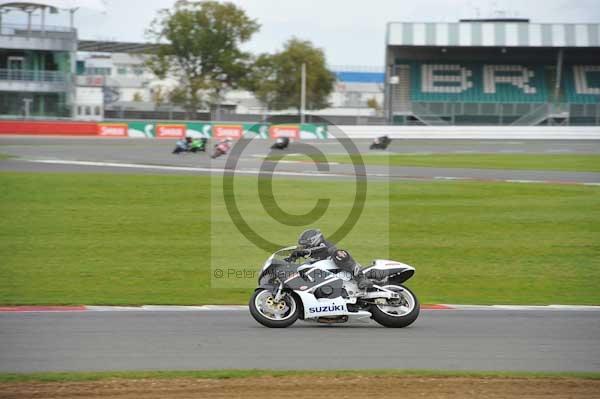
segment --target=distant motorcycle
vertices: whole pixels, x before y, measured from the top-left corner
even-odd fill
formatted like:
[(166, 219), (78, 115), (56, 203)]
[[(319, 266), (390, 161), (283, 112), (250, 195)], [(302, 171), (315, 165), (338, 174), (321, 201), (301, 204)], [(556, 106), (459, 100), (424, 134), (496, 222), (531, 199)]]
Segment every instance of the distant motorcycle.
[(290, 139), (287, 137), (279, 137), (271, 147), (271, 149), (283, 150), (287, 149), (290, 143)]
[(376, 149), (381, 150), (386, 150), (391, 143), (391, 139), (387, 136), (382, 136), (375, 139), (374, 140), (370, 147), (371, 151)]
[(206, 152), (206, 148), (207, 138), (195, 139), (190, 138), (192, 137), (187, 137), (184, 139), (178, 140), (174, 149), (172, 152), (173, 154), (177, 154), (189, 152), (195, 153), (200, 152)]
[(227, 139), (223, 141), (222, 141), (215, 145), (214, 151), (211, 159), (215, 159), (223, 155), (226, 155), (229, 151), (231, 147), (231, 139)]
[(202, 138), (200, 139), (196, 139), (192, 140), (190, 147), (190, 152), (194, 153), (201, 152), (206, 152), (206, 148), (207, 140), (206, 138)]
[(178, 154), (186, 152), (188, 152), (189, 148), (188, 144), (187, 144), (186, 140), (178, 140), (175, 145), (175, 147), (173, 151), (171, 152), (174, 154)]

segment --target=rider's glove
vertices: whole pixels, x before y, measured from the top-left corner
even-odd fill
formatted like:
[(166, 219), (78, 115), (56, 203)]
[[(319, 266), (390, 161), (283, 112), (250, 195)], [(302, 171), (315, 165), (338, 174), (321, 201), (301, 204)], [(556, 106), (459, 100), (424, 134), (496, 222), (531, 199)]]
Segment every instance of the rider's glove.
[(285, 261), (290, 262), (294, 261), (299, 258), (307, 255), (310, 254), (310, 251), (304, 250), (294, 250), (289, 257), (284, 259)]

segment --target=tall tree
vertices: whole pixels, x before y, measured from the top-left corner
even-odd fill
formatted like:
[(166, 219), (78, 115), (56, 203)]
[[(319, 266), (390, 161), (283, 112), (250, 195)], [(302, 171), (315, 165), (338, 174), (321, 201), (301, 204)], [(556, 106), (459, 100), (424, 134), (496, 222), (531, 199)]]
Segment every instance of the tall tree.
[(215, 1), (194, 2), (185, 0), (178, 0), (173, 9), (162, 9), (147, 31), (147, 36), (160, 44), (153, 55), (149, 58), (148, 66), (159, 78), (164, 79), (167, 75), (175, 77), (181, 82), (177, 92), (172, 98), (188, 110), (194, 112), (208, 101), (206, 97), (214, 102), (220, 101), (222, 94), (225, 90), (236, 88), (243, 84), (251, 63), (251, 56), (240, 49), (241, 44), (248, 41), (258, 31), (260, 26), (257, 21), (249, 18), (243, 10), (228, 2), (222, 3)]
[(246, 78), (246, 86), (255, 96), (260, 101), (269, 109), (275, 109), (275, 103), (278, 99), (279, 86), (277, 61), (275, 56), (268, 54), (262, 54), (255, 59), (253, 66)]
[(300, 109), (301, 85), (301, 72), (302, 64), (306, 63), (307, 73), (307, 84), (306, 97), (308, 109), (322, 109), (329, 105), (328, 98), (334, 87), (335, 77), (327, 68), (325, 55), (322, 49), (315, 47), (311, 42), (292, 38), (285, 45), (282, 51), (271, 55), (263, 54), (257, 58), (251, 74), (249, 89), (254, 93), (257, 98), (271, 109), (282, 109), (293, 108)]

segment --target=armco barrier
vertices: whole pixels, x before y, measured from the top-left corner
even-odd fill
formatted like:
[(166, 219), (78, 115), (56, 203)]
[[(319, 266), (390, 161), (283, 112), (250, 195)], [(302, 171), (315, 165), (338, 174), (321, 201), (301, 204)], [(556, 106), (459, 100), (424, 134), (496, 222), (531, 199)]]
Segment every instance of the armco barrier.
[(293, 124), (273, 125), (261, 123), (195, 122), (168, 122), (134, 121), (132, 122), (108, 122), (99, 124), (100, 130), (99, 135), (115, 135), (102, 133), (103, 127), (107, 126), (108, 131), (113, 130), (114, 125), (126, 125), (128, 137), (180, 138), (184, 136), (212, 138), (219, 139), (227, 138), (238, 139), (242, 137), (255, 137), (265, 139), (283, 137), (289, 137), (293, 139), (328, 139), (327, 125), (305, 124)]
[[(446, 126), (442, 127), (426, 126), (338, 126), (334, 129), (339, 129), (344, 132), (347, 137), (359, 139), (366, 138), (370, 139), (385, 135), (395, 139), (492, 139), (496, 140), (503, 139), (532, 140), (600, 140), (600, 127), (596, 126), (528, 126), (524, 127), (512, 126)], [(329, 127), (332, 132), (333, 128)]]
[(242, 137), (256, 137), (264, 139), (283, 137), (289, 137), (293, 139), (328, 139), (327, 126), (314, 124), (294, 124), (274, 125), (257, 123), (197, 122), (181, 122), (125, 121), (85, 122), (39, 121), (0, 121), (0, 135), (41, 135), (74, 136), (124, 137), (137, 138), (181, 138), (185, 136), (213, 138), (218, 139), (227, 138), (238, 139)]
[(344, 126), (328, 127), (324, 125), (308, 124), (288, 124), (276, 125), (245, 123), (178, 122), (132, 121), (80, 122), (54, 121), (0, 121), (0, 135), (96, 136), (107, 137), (158, 138), (180, 138), (186, 135), (194, 137), (221, 138), (259, 137), (264, 139), (282, 137), (289, 137), (293, 139), (323, 139), (335, 136), (335, 130), (340, 129), (346, 137), (369, 139), (385, 135), (395, 139), (465, 139), (570, 140), (600, 140), (600, 127), (576, 126), (541, 126), (527, 127), (505, 126), (446, 126), (442, 127), (424, 126)]
[(55, 121), (0, 121), (0, 134), (9, 135), (37, 135), (50, 136), (54, 135), (59, 136), (97, 136), (97, 123), (93, 122), (77, 122)]

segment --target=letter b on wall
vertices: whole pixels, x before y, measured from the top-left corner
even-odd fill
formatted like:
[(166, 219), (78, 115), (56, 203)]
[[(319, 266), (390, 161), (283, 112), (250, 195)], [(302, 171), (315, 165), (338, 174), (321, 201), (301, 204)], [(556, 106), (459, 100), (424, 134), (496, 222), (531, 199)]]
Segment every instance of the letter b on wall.
[(421, 84), (421, 90), (425, 93), (463, 93), (474, 86), (471, 80), (472, 75), (472, 71), (459, 65), (451, 64), (442, 65), (440, 64), (423, 64), (421, 72), (422, 81)]

